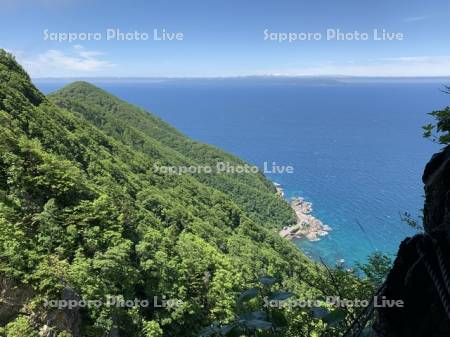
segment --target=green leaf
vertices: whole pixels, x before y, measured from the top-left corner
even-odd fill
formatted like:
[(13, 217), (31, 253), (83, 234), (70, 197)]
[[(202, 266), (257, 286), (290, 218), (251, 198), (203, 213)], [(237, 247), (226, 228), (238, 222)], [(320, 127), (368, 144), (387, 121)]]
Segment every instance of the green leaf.
[(236, 327), (236, 323), (232, 323), (232, 324), (225, 325), (221, 327), (219, 332), (222, 336), (226, 336), (228, 334)]
[(374, 329), (373, 331), (372, 327), (367, 327), (362, 331), (362, 335), (361, 333), (360, 337), (373, 337), (374, 335)]
[(256, 329), (267, 330), (272, 328), (272, 323), (264, 320), (258, 320), (254, 319), (256, 320), (245, 321), (244, 324), (247, 328), (252, 329)]
[(434, 126), (432, 124), (428, 124), (424, 126), (422, 126), (423, 131), (423, 135), (426, 139), (427, 138), (431, 137), (433, 129), (434, 129)]
[(282, 301), (287, 299), (293, 296), (294, 296), (294, 294), (290, 292), (274, 292), (269, 298), (269, 300), (275, 300)]
[(321, 319), (325, 317), (330, 314), (330, 312), (324, 308), (318, 307), (314, 307), (311, 309), (311, 313), (313, 317), (314, 318)]
[(337, 309), (335, 310), (324, 317), (321, 319), (329, 325), (332, 326), (334, 326), (338, 324), (344, 320), (346, 316), (346, 311), (342, 309)]
[(199, 336), (202, 337), (209, 337), (215, 334), (220, 333), (220, 331), (221, 329), (214, 325), (210, 326), (209, 326), (201, 330)]
[(251, 288), (241, 293), (238, 300), (240, 302), (244, 302), (256, 297), (258, 295), (259, 289), (255, 288)]
[(263, 276), (258, 278), (258, 282), (264, 285), (268, 286), (273, 285), (276, 281), (276, 279), (272, 277), (268, 276)]
[(253, 320), (264, 320), (268, 317), (267, 316), (266, 312), (262, 311), (255, 311), (253, 312), (246, 313), (239, 315), (240, 319), (248, 321)]

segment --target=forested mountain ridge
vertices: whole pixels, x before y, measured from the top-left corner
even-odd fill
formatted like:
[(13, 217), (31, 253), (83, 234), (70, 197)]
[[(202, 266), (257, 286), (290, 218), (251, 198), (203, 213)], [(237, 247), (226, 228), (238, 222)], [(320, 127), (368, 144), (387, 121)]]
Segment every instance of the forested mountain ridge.
[[(75, 83), (47, 98), (32, 85), (29, 77), (12, 56), (0, 49), (0, 337), (7, 337), (118, 337), (200, 336), (232, 336), (237, 333), (241, 336), (339, 336), (360, 309), (356, 308), (340, 313), (315, 310), (311, 307), (275, 308), (264, 306), (268, 297), (282, 301), (293, 296), (300, 301), (322, 298), (320, 306), (326, 306), (324, 296), (340, 294), (348, 297), (367, 298), (373, 290), (373, 282), (359, 278), (341, 268), (327, 270), (310, 260), (294, 245), (278, 237), (277, 228), (292, 219), (292, 211), (283, 200), (275, 196), (273, 185), (260, 174), (236, 175), (188, 175), (166, 174), (154, 169), (154, 165), (193, 165), (223, 161), (240, 165), (242, 161), (216, 148), (194, 142), (154, 116), (86, 83)], [(70, 308), (48, 305), (57, 301), (93, 301), (94, 305)], [(111, 306), (106, 304), (111, 297), (119, 301), (149, 301), (151, 305)], [(176, 306), (161, 306), (161, 299), (176, 301)]]
[[(239, 312), (235, 304), (240, 292), (251, 286), (257, 277), (267, 274), (276, 276), (281, 286), (304, 296), (316, 296), (319, 292), (314, 285), (323, 281), (320, 272), (292, 243), (282, 240), (271, 228), (276, 217), (255, 217), (248, 205), (238, 203), (239, 199), (191, 176), (162, 174), (154, 171), (151, 150), (153, 144), (164, 160), (170, 160), (164, 154), (175, 155), (174, 162), (195, 161), (195, 145), (186, 160), (177, 150), (162, 146), (164, 142), (145, 138), (146, 134), (132, 125), (125, 125), (126, 117), (119, 120), (131, 132), (138, 133), (148, 148), (138, 149), (127, 140), (116, 140), (117, 134), (108, 135), (77, 112), (58, 107), (32, 85), (29, 77), (10, 55), (0, 49), (0, 274), (3, 293), (9, 293), (11, 302), (0, 300), (0, 335), (9, 336), (108, 336), (197, 336), (201, 328), (215, 321), (224, 323), (233, 320)], [(74, 317), (64, 311), (46, 307), (43, 302), (68, 297), (75, 298), (90, 300), (103, 300), (108, 296), (130, 299), (152, 299), (156, 296), (180, 300), (182, 305), (172, 308), (120, 308), (104, 306), (80, 309)], [(259, 188), (265, 195), (272, 192), (270, 185), (259, 176), (242, 184), (246, 194)], [(291, 313), (298, 324), (311, 327), (309, 318), (300, 313)], [(64, 101), (51, 97), (62, 107)], [(207, 147), (208, 156), (216, 150)], [(279, 206), (280, 212), (285, 212), (285, 206)], [(164, 126), (164, 132), (172, 131)]]
[[(75, 113), (79, 113), (106, 133), (122, 143), (131, 146), (136, 150), (148, 155), (160, 165), (175, 165), (187, 167), (202, 167), (206, 166), (215, 168), (218, 163), (226, 163), (233, 167), (246, 165), (243, 161), (214, 147), (191, 140), (155, 116), (135, 106), (129, 104), (86, 82), (77, 82), (69, 85), (49, 96), (54, 103)], [(193, 174), (200, 181), (227, 194), (242, 207), (251, 218), (261, 224), (269, 224), (277, 228), (293, 222), (293, 213), (288, 204), (276, 196), (274, 186), (260, 173), (228, 173), (204, 174)]]

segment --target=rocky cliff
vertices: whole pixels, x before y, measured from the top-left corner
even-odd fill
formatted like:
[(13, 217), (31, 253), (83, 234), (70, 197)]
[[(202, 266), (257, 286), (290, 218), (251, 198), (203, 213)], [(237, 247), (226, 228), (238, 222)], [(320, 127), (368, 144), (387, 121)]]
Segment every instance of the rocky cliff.
[(381, 296), (385, 296), (389, 299), (401, 300), (405, 303), (403, 308), (379, 308), (377, 322), (375, 327), (378, 337), (429, 337), (450, 336), (450, 235), (450, 148), (448, 145), (443, 151), (434, 155), (425, 168), (423, 179), (425, 186), (425, 197), (423, 225), (425, 233), (403, 241), (399, 249), (397, 258), (385, 284)]

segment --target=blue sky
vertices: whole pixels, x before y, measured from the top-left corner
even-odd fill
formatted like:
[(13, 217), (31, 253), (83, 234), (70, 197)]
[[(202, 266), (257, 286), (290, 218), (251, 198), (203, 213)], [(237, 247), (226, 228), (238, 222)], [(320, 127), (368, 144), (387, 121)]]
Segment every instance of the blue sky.
[[(103, 76), (140, 77), (164, 76), (177, 77), (199, 77), (265, 75), (345, 75), (368, 76), (450, 76), (450, 4), (449, 0), (408, 1), (379, 0), (374, 2), (347, 0), (336, 1), (313, 0), (282, 1), (252, 0), (164, 1), (34, 0), (0, 0), (0, 46), (12, 52), (33, 77), (90, 77)], [(101, 33), (101, 40), (62, 42), (44, 38), (46, 29), (48, 34), (67, 33)], [(106, 29), (118, 29), (124, 33), (137, 31), (150, 34), (146, 41), (119, 41), (106, 39)], [(309, 41), (276, 42), (277, 33), (320, 33), (321, 39)], [(327, 39), (326, 31), (339, 29), (342, 33), (368, 33), (368, 39), (357, 41)], [(373, 29), (404, 34), (404, 40), (374, 41)], [(171, 33), (183, 33), (183, 39), (179, 41), (153, 41), (154, 29)], [(270, 39), (265, 39), (264, 31), (272, 34)]]

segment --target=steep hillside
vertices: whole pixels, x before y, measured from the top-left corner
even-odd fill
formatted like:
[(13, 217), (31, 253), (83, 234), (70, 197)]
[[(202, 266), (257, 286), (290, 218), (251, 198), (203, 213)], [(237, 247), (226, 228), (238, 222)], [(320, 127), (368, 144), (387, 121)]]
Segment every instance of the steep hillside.
[[(202, 327), (214, 321), (225, 322), (232, 320), (237, 313), (235, 302), (240, 292), (250, 286), (257, 276), (266, 274), (275, 275), (285, 287), (304, 296), (313, 296), (319, 292), (313, 288), (320, 277), (314, 265), (292, 244), (279, 238), (270, 227), (289, 219), (285, 204), (274, 197), (271, 185), (260, 176), (250, 176), (240, 182), (238, 178), (205, 180), (187, 175), (167, 175), (153, 170), (155, 160), (171, 164), (197, 162), (204, 160), (238, 160), (216, 149), (193, 142), (152, 116), (86, 84), (75, 84), (52, 98), (62, 107), (57, 107), (32, 85), (28, 76), (10, 55), (0, 50), (0, 274), (1, 294), (7, 294), (0, 303), (0, 331), (8, 336), (75, 336), (196, 336)], [(69, 311), (46, 306), (45, 301), (59, 299), (105, 300), (109, 296), (128, 299), (151, 299), (155, 297), (180, 300), (182, 304), (171, 308), (140, 307), (122, 308), (101, 305)], [(270, 215), (261, 208), (265, 200), (270, 200)], [(299, 314), (295, 324), (301, 324), (306, 318)]]
[[(326, 295), (342, 294), (354, 297), (367, 296), (372, 288), (370, 284), (341, 269), (325, 271), (307, 258), (292, 243), (279, 238), (276, 228), (291, 220), (291, 212), (286, 203), (274, 195), (273, 186), (260, 174), (238, 175), (185, 175), (167, 174), (155, 169), (155, 165), (182, 165), (225, 161), (242, 164), (240, 160), (215, 148), (194, 142), (155, 117), (86, 83), (76, 83), (47, 98), (32, 85), (29, 77), (10, 55), (0, 49), (0, 337), (124, 337), (198, 336), (206, 326), (218, 325), (206, 335), (277, 336), (337, 336), (359, 309), (349, 310), (337, 326), (322, 322), (308, 308), (286, 309), (261, 309), (264, 297), (273, 291), (288, 290), (298, 299), (309, 300)], [(286, 293), (273, 293), (274, 298), (285, 299)]]
[[(136, 150), (144, 153), (161, 165), (174, 165), (188, 167), (211, 167), (215, 168), (218, 163), (228, 163), (230, 167), (245, 166), (245, 162), (214, 147), (196, 142), (188, 138), (155, 116), (139, 108), (129, 104), (85, 82), (77, 82), (63, 88), (50, 96), (51, 100), (59, 106), (80, 114), (92, 123), (123, 144), (131, 146)], [(292, 210), (284, 201), (275, 196), (274, 186), (260, 173), (238, 173), (194, 174), (196, 179), (218, 190), (226, 193), (244, 209), (251, 218), (261, 224), (269, 224), (278, 228), (293, 222)]]

